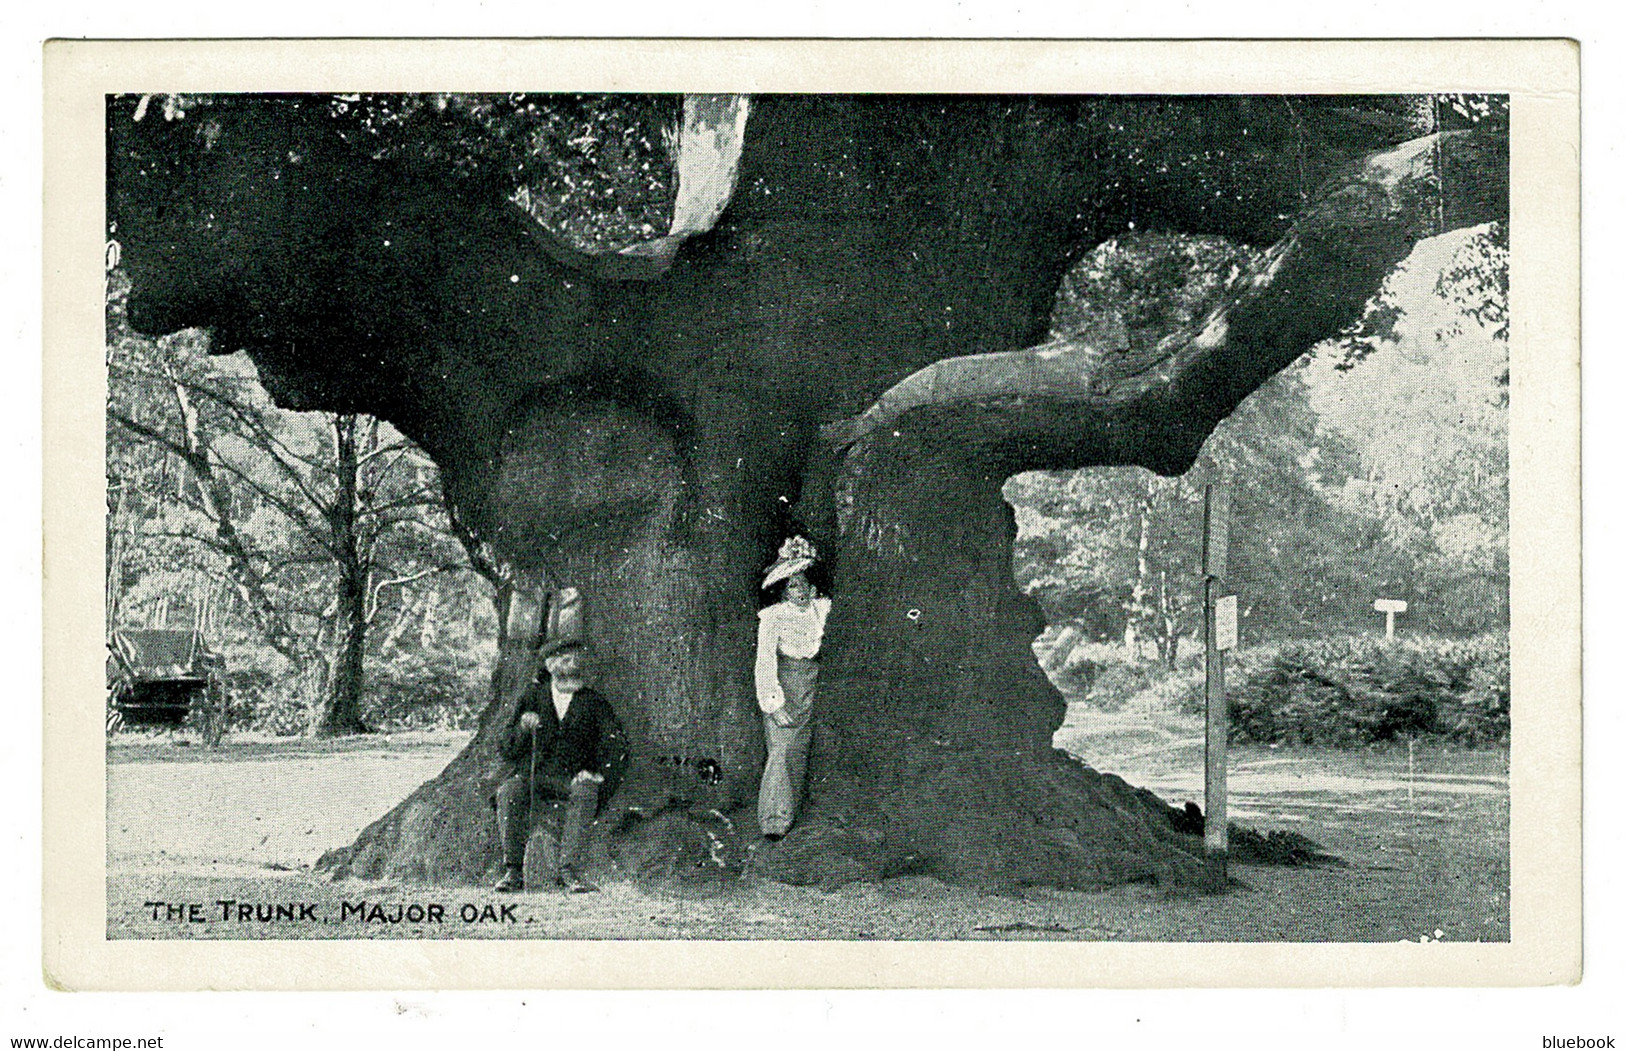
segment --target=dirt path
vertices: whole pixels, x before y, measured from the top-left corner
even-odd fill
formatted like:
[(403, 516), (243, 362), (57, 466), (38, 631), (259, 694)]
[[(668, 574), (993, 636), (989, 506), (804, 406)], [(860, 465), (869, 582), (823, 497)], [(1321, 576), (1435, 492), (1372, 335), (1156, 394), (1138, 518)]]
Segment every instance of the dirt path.
[[(540, 893), (501, 898), (483, 890), (324, 881), (307, 870), (321, 851), (340, 844), (451, 759), (463, 742), (462, 735), (408, 735), (355, 742), (234, 742), (217, 754), (155, 742), (121, 743), (111, 751), (108, 773), (109, 937), (253, 938), (450, 937), (1221, 940), (1363, 941), (1504, 940), (1508, 937), (1507, 783), (1505, 750), (1485, 752), (1341, 752), (1238, 749), (1232, 766), (1233, 816), (1257, 827), (1301, 830), (1347, 861), (1346, 867), (1299, 869), (1238, 867), (1236, 892), (1215, 898), (1136, 886), (1089, 894), (1031, 887), (1019, 896), (984, 895), (915, 876), (825, 891), (747, 880), (706, 891), (664, 892), (610, 880), (598, 895)], [(1200, 743), (1180, 727), (1137, 717), (1093, 717), (1062, 729), (1057, 742), (1175, 802), (1200, 798)], [(304, 918), (260, 920), (241, 905), (305, 905)], [(173, 922), (153, 901), (203, 905), (205, 922)]]
[(439, 772), (466, 742), (466, 734), (413, 734), (338, 742), (314, 742), (295, 739), (230, 742), (218, 751), (174, 747), (166, 738), (137, 739), (113, 748), (107, 772), (107, 839), (110, 865), (159, 866), (174, 872), (201, 875), (245, 868), (259, 876), (270, 865), (295, 870), (308, 867), (327, 849), (349, 843), (360, 830), (419, 785)]

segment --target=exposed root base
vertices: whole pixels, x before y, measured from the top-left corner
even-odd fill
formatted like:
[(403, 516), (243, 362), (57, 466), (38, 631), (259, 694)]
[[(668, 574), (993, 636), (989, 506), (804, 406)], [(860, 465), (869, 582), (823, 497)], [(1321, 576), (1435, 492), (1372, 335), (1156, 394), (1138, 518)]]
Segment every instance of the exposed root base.
[[(636, 763), (597, 825), (588, 867), (597, 877), (689, 885), (717, 883), (751, 873), (788, 883), (832, 886), (914, 873), (994, 892), (1031, 885), (1093, 891), (1136, 881), (1192, 890), (1212, 890), (1202, 854), (1200, 825), (1150, 792), (1088, 767), (1061, 752), (1033, 755), (936, 750), (909, 756), (904, 774), (890, 787), (847, 786), (838, 792), (816, 789), (803, 818), (782, 842), (761, 839), (751, 804), (730, 790), (651, 763)], [(479, 762), (466, 753), (360, 836), (353, 846), (325, 854), (316, 867), (330, 876), (460, 885), (485, 885), (500, 876), (500, 855), (488, 792), (477, 776)], [(1254, 864), (1312, 864), (1336, 862), (1303, 836), (1232, 829), (1232, 861)]]
[[(634, 760), (623, 785), (600, 814), (591, 843), (588, 865), (594, 872), (617, 871), (638, 879), (711, 878), (743, 872), (747, 851), (756, 839), (754, 819), (727, 785), (706, 784), (691, 772)], [(354, 844), (323, 854), (315, 868), (333, 878), (383, 879), (447, 885), (479, 885), (496, 881), (502, 867), (492, 798), (495, 786), (482, 776), (491, 764), (481, 749), (471, 748), (457, 757), (446, 769), (361, 833)]]
[(794, 883), (832, 884), (906, 874), (930, 875), (952, 883), (1000, 892), (1028, 884), (1092, 890), (1139, 881), (1199, 888), (1207, 883), (1200, 839), (1175, 828), (1176, 811), (1147, 790), (1135, 788), (1114, 775), (1104, 775), (1059, 752), (1036, 755), (922, 749), (907, 759), (905, 772), (892, 789), (865, 803), (863, 794), (849, 791), (827, 805), (815, 805), (805, 822), (757, 866), (768, 876)]

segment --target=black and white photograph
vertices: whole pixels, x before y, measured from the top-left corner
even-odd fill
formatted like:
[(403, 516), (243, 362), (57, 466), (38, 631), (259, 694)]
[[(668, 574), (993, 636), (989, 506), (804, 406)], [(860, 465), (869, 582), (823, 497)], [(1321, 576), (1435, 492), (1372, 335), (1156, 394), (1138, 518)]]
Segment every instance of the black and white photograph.
[[(1328, 981), (1447, 982), (1445, 961), (1519, 985), (1578, 978), (1578, 780), (1578, 582), (1578, 545), (1530, 543), (1531, 496), (1556, 535), (1578, 516), (1575, 326), (1528, 304), (1519, 282), (1576, 279), (1525, 236), (1517, 189), (1539, 171), (1571, 193), (1559, 138), (1532, 85), (1413, 72), (1393, 90), (1331, 90), (1316, 68), (1257, 89), (1068, 87), (1064, 45), (1043, 74), (947, 90), (940, 81), (718, 91), (714, 75), (624, 91), (548, 75), (537, 86), (335, 90), (332, 76), (257, 88), (140, 69), (75, 125), (99, 127), (100, 263), (104, 340), (72, 349), (92, 391), (73, 418), (101, 452), (95, 545), (73, 569), (84, 604), (64, 681), (83, 685), (99, 640), (99, 700), (47, 688), (47, 745), (68, 727), (99, 784), (47, 782), (47, 836), (66, 792), (102, 830), (74, 883), (100, 892), (100, 915), (74, 914), (108, 955), (169, 942), (822, 943), (1082, 951), (1101, 945), (1347, 947), (1306, 967)], [(170, 987), (161, 977), (80, 967), (90, 987)], [(754, 984), (739, 973), (650, 978), (633, 984)], [(1550, 825), (1515, 879), (1513, 832)], [(1513, 758), (1559, 764), (1548, 786), (1518, 773)], [(858, 984), (914, 984), (894, 968)], [(551, 971), (519, 984), (572, 984)]]

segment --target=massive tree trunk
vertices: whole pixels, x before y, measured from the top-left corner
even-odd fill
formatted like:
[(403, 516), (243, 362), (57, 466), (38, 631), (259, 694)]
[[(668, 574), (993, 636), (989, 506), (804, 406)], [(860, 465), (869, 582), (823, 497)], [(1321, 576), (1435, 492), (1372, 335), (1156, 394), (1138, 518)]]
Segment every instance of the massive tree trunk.
[(1054, 750), (1051, 741), (1065, 707), (1036, 661), (1031, 645), (1043, 625), (1036, 602), (1016, 589), (1010, 568), (1015, 519), (1000, 490), (1009, 470), (928, 429), (874, 434), (847, 455), (838, 484), (839, 556), (829, 649), (819, 696), (816, 752), (803, 827), (763, 860), (763, 869), (786, 880), (826, 882), (917, 872), (984, 887), (1032, 883), (1089, 888), (1146, 878), (1188, 884), (1200, 879), (1199, 842), (1175, 831), (1165, 804)]
[[(1419, 236), (1505, 215), (1504, 141), (1472, 132), (1415, 139), (1366, 121), (1306, 144), (1296, 110), (1268, 100), (781, 98), (756, 100), (742, 157), (736, 151), (744, 105), (688, 106), (685, 128), (723, 145), (710, 186), (739, 184), (728, 208), (681, 203), (670, 240), (612, 258), (580, 257), (469, 192), (348, 153), (324, 134), (322, 109), (263, 101), (199, 114), (206, 144), (186, 162), (145, 163), (175, 133), (136, 127), (117, 103), (110, 108), (112, 196), (136, 289), (131, 318), (149, 328), (211, 324), (220, 350), (247, 347), (282, 403), (386, 417), (435, 456), (460, 517), (516, 574), (493, 698), (467, 751), (323, 866), (332, 873), (466, 882), (490, 877), (498, 859), (486, 781), (496, 735), (534, 669), (542, 593), (565, 584), (585, 593), (604, 688), (629, 729), (635, 761), (606, 813), (599, 855), (632, 873), (721, 875), (751, 868), (788, 880), (828, 882), (914, 871), (986, 887), (1038, 883), (1091, 888), (1128, 880), (1201, 881), (1200, 846), (1158, 799), (1052, 750), (1063, 706), (1032, 657), (1039, 612), (1011, 580), (1013, 520), (999, 489), (1018, 470), (1131, 462), (1172, 474), (1188, 466), (1210, 429), (1266, 378), (1350, 320)], [(755, 838), (752, 802), (763, 746), (749, 678), (760, 570), (790, 529), (806, 530), (833, 561), (835, 609), (826, 640), (807, 808), (789, 838), (768, 847)], [(1234, 274), (1206, 315), (1135, 347), (1045, 343), (1051, 296), (1076, 251), (1131, 228), (1130, 219), (1273, 246), (1256, 271)], [(1461, 186), (1436, 192), (1445, 163)]]

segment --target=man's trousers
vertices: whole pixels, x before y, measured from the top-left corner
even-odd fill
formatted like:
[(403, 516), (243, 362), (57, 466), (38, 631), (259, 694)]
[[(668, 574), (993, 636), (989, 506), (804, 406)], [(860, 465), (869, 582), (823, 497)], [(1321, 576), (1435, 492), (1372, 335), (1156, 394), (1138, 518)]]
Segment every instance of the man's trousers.
[[(583, 859), (588, 830), (597, 813), (600, 785), (594, 781), (567, 782), (564, 778), (539, 776), (536, 791), (538, 809), (543, 812), (535, 816), (558, 841), (559, 866), (579, 866)], [(521, 772), (505, 780), (496, 792), (497, 819), (505, 866), (519, 868), (523, 867), (526, 843), (531, 831), (530, 794), (529, 775)], [(563, 813), (561, 832), (559, 818), (561, 809)]]

